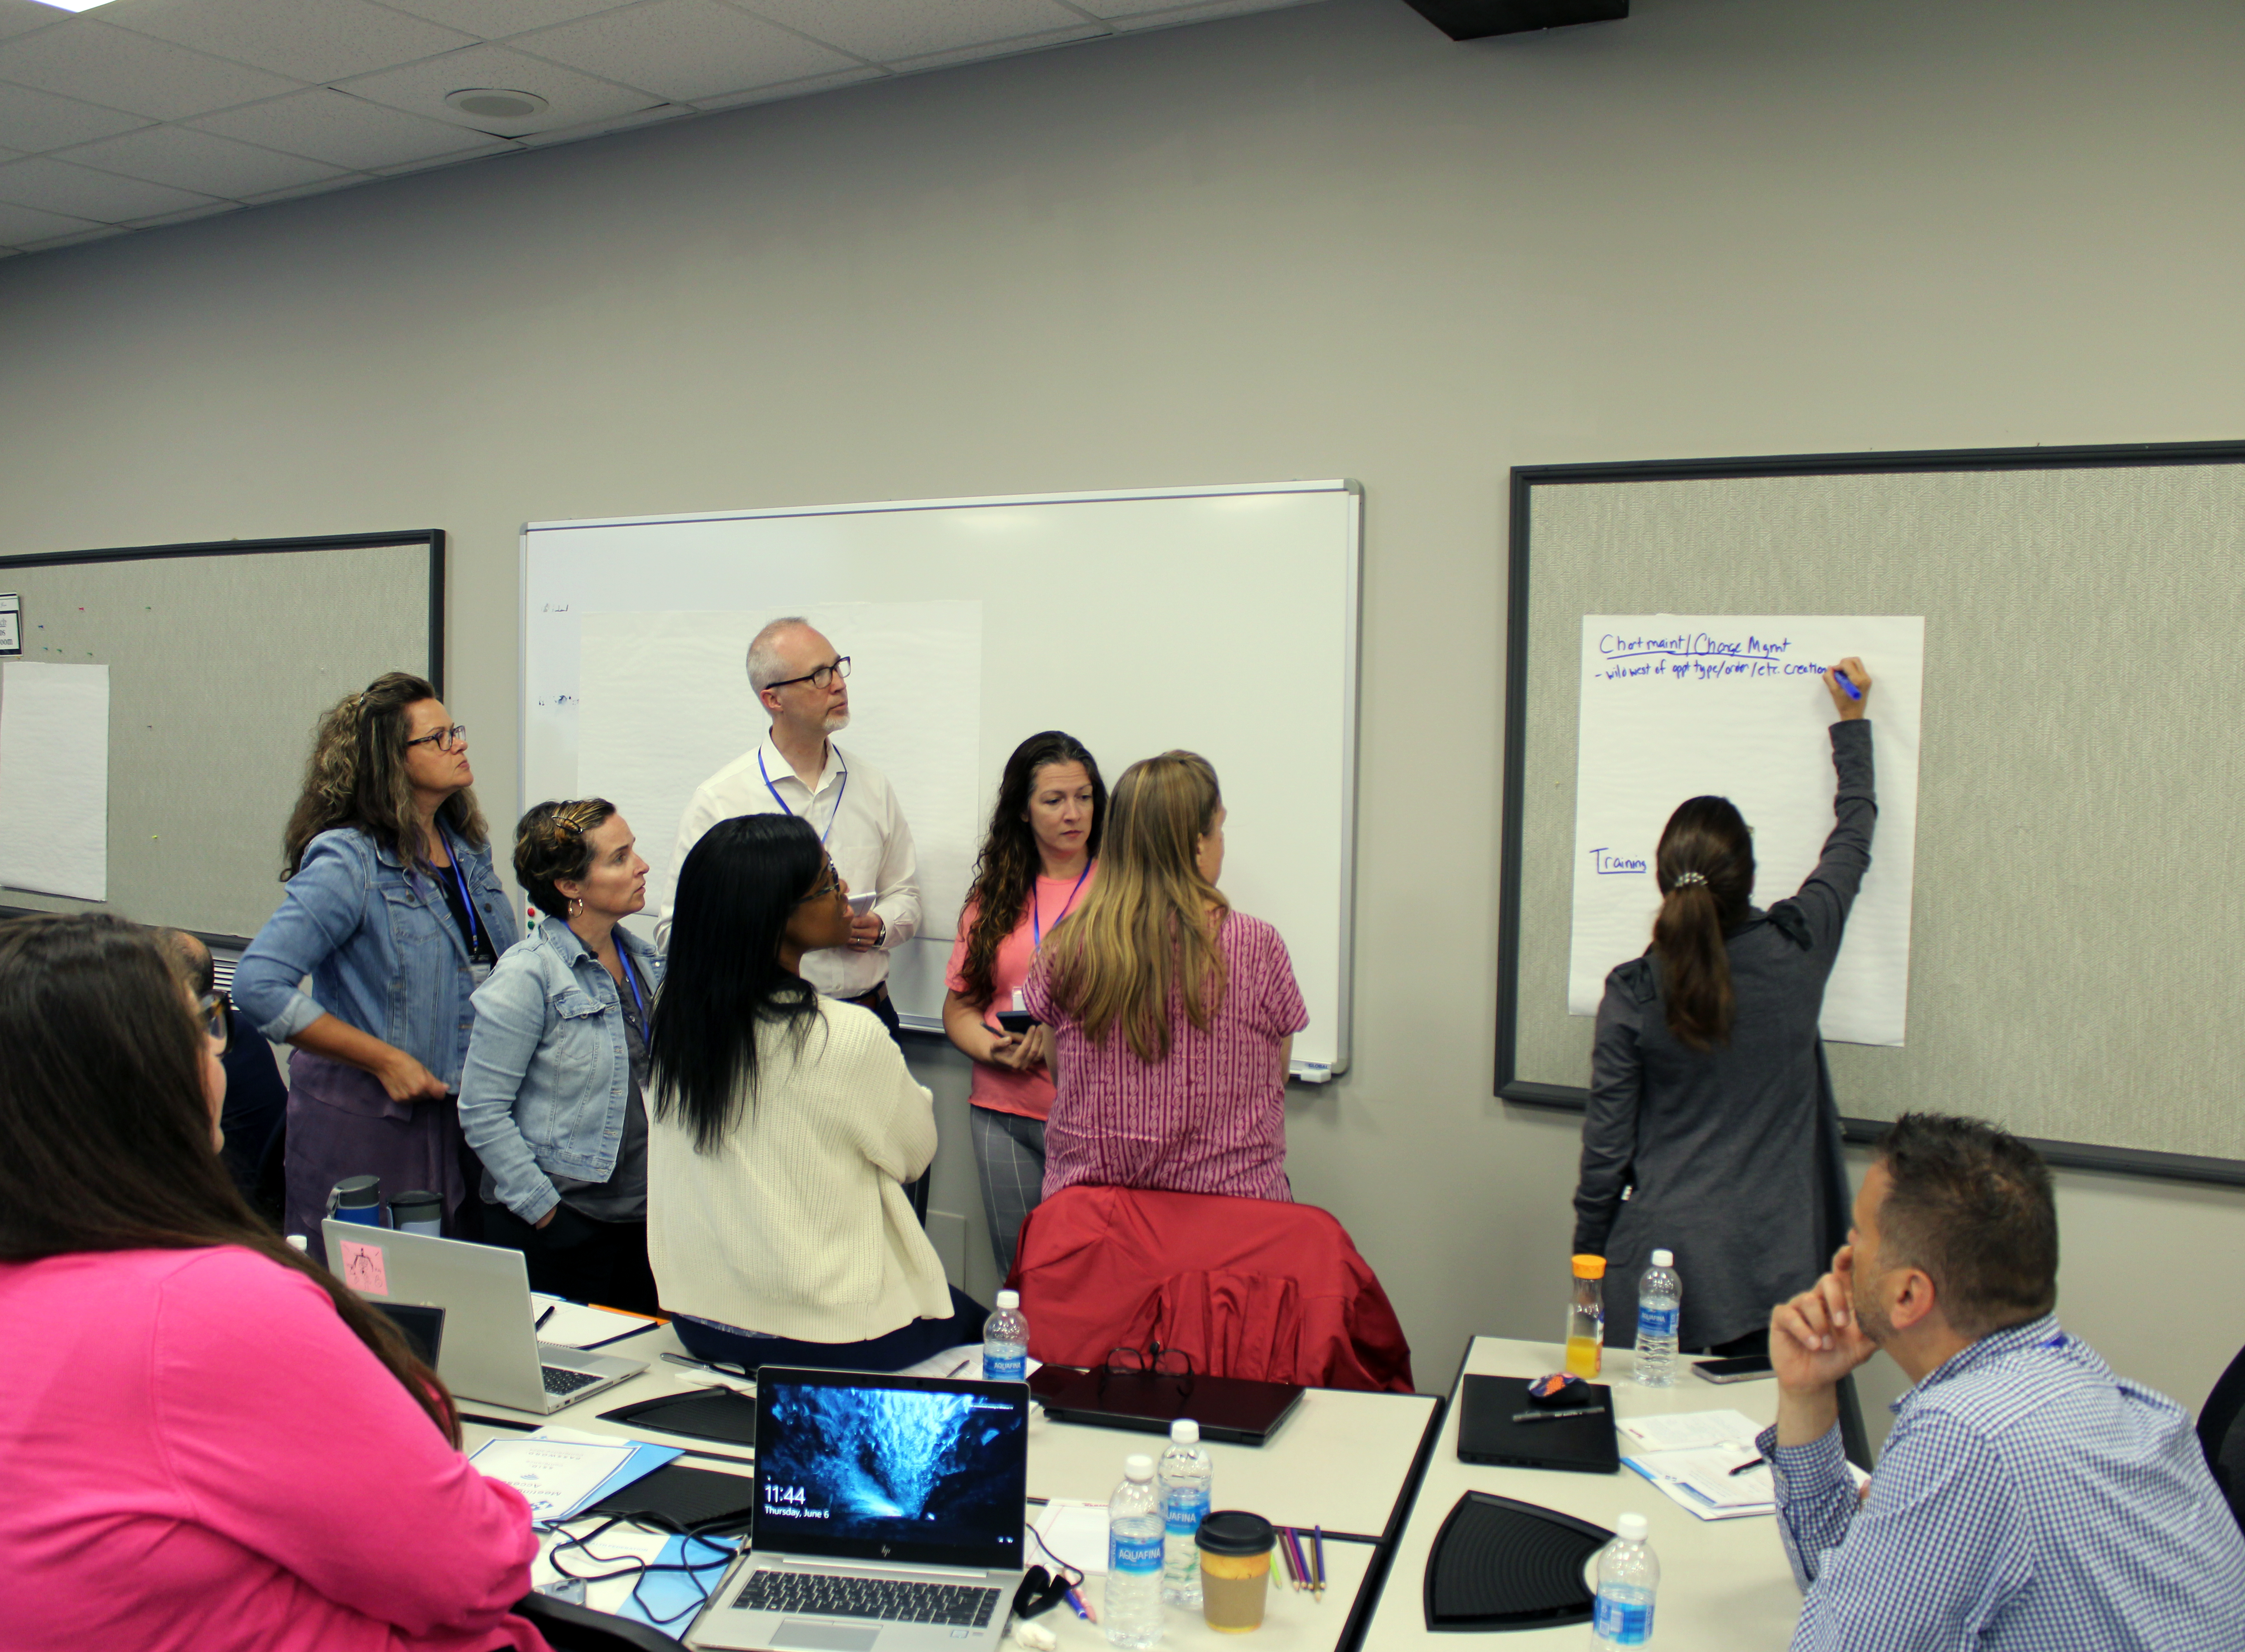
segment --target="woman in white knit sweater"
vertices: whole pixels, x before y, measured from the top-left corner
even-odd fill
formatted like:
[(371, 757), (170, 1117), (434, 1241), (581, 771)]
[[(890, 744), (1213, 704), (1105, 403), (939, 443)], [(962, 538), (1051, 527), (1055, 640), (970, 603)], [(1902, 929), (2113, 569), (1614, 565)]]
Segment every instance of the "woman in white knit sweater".
[(681, 1340), (695, 1357), (756, 1367), (768, 1363), (892, 1371), (980, 1337), (985, 1310), (950, 1286), (904, 1190), (932, 1161), (937, 1143), (930, 1093), (913, 1081), (897, 1047), (871, 1010), (819, 996), (797, 973), (804, 952), (847, 944), (851, 923), (846, 889), (807, 821), (757, 814), (722, 821), (697, 843), (680, 869), (667, 970), (649, 1041), (654, 1095), (648, 1147), (648, 1249), (661, 1301)]

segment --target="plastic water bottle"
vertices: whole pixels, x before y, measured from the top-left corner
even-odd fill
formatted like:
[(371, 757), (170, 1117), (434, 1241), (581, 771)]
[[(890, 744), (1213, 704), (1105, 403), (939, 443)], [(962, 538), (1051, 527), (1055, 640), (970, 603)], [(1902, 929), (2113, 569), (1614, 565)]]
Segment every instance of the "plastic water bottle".
[(1606, 1649), (1644, 1647), (1652, 1640), (1655, 1597), (1659, 1579), (1659, 1565), (1647, 1540), (1648, 1522), (1642, 1513), (1623, 1513), (1617, 1519), (1616, 1537), (1599, 1554), (1592, 1645), (1599, 1652)]
[(1663, 1388), (1672, 1386), (1678, 1352), (1681, 1288), (1679, 1276), (1674, 1269), (1672, 1253), (1664, 1248), (1652, 1251), (1650, 1266), (1641, 1277), (1638, 1289), (1638, 1325), (1635, 1349), (1636, 1382), (1646, 1387)]
[(1153, 1646), (1160, 1638), (1163, 1621), (1163, 1588), (1165, 1538), (1165, 1522), (1152, 1457), (1135, 1452), (1125, 1459), (1125, 1478), (1110, 1498), (1109, 1567), (1105, 1582), (1102, 1625), (1109, 1643), (1118, 1648), (1143, 1649)]
[(985, 1381), (1026, 1381), (1026, 1362), (1029, 1330), (1026, 1318), (1019, 1312), (1019, 1293), (1008, 1290), (997, 1292), (995, 1310), (986, 1320), (981, 1371)]
[(1202, 1574), (1197, 1536), (1200, 1522), (1210, 1512), (1212, 1498), (1213, 1459), (1201, 1444), (1199, 1426), (1194, 1419), (1180, 1418), (1171, 1423), (1170, 1441), (1158, 1465), (1158, 1479), (1166, 1521), (1165, 1550), (1162, 1597), (1166, 1603), (1199, 1612), (1203, 1603)]

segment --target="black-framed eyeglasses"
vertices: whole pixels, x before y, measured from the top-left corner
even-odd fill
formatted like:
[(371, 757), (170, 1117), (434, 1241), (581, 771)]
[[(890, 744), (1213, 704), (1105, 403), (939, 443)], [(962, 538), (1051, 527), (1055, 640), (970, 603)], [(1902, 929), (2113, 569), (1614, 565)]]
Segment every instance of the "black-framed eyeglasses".
[(222, 1053), (229, 1042), (228, 994), (221, 990), (200, 996), (196, 1003), (198, 1020), (206, 1034)]
[(416, 746), (434, 743), (439, 750), (449, 753), (457, 749), (465, 742), (468, 731), (465, 724), (455, 724), (447, 728), (440, 728), (426, 735), (406, 741), (404, 744), (408, 750)]
[(851, 675), (851, 660), (850, 656), (841, 656), (829, 665), (823, 665), (803, 675), (766, 684), (767, 691), (802, 683), (809, 683), (816, 688), (823, 690), (828, 688), (837, 676), (845, 680)]
[(1099, 1389), (1103, 1393), (1109, 1378), (1163, 1378), (1179, 1382), (1184, 1393), (1190, 1395), (1195, 1378), (1191, 1358), (1187, 1351), (1164, 1347), (1156, 1340), (1145, 1350), (1126, 1345), (1111, 1348), (1100, 1371)]
[(825, 875), (822, 882), (803, 897), (798, 904), (806, 904), (831, 897), (839, 888), (842, 881), (837, 865), (829, 858), (825, 863)]

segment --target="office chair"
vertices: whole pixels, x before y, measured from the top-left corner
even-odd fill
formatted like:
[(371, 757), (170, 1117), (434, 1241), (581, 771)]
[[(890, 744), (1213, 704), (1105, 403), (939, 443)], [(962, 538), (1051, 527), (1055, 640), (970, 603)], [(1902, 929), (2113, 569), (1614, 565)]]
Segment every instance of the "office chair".
[(687, 1652), (682, 1642), (634, 1620), (577, 1605), (533, 1592), (516, 1603), (512, 1611), (535, 1625), (554, 1652)]
[(2201, 1412), (2196, 1428), (2212, 1473), (2242, 1527), (2245, 1527), (2245, 1351), (2240, 1351), (2216, 1383)]

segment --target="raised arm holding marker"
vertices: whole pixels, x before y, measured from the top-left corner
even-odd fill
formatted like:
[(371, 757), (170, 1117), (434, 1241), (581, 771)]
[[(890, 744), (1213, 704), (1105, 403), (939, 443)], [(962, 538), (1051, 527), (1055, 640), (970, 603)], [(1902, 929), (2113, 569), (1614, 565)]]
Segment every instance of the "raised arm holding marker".
[(1851, 699), (1860, 701), (1862, 697), (1862, 691), (1856, 687), (1845, 671), (1835, 667), (1832, 669), (1834, 677)]

